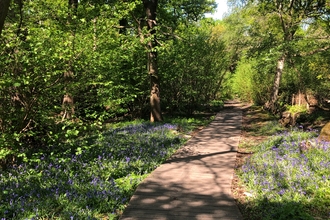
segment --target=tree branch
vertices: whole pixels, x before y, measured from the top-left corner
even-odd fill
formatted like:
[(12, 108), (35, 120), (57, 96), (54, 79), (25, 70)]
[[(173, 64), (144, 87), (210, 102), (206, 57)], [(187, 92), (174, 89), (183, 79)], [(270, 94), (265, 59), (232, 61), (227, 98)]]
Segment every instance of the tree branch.
[(118, 26), (114, 25), (111, 27), (118, 29), (123, 29), (130, 28), (134, 28), (134, 26), (124, 26), (116, 25)]
[(316, 49), (316, 50), (311, 51), (307, 53), (302, 53), (301, 56), (306, 56), (313, 55), (317, 53), (326, 51), (330, 49), (330, 46), (326, 46), (326, 47)]

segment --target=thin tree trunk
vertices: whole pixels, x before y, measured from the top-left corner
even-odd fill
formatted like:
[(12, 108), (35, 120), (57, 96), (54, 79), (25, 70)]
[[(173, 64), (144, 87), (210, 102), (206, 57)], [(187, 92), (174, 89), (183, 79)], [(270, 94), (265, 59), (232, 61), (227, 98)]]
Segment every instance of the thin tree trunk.
[(121, 34), (126, 35), (127, 33), (128, 20), (126, 18), (122, 18), (119, 22), (119, 34)]
[(151, 39), (147, 44), (148, 52), (148, 64), (147, 62), (148, 69), (148, 73), (150, 77), (150, 103), (151, 109), (150, 122), (158, 121), (162, 121), (163, 120), (161, 112), (160, 99), (160, 83), (158, 74), (157, 57), (157, 53), (156, 48), (157, 44), (155, 35), (156, 33), (155, 29), (156, 23), (156, 12), (158, 4), (158, 0), (145, 0), (143, 1), (147, 19), (147, 25)]
[(272, 93), (269, 101), (265, 104), (265, 108), (269, 110), (273, 113), (274, 113), (278, 110), (276, 106), (276, 104), (278, 97), (279, 89), (283, 71), (284, 67), (285, 59), (285, 55), (281, 55), (283, 56), (277, 61), (277, 67), (275, 76), (274, 80)]
[(97, 30), (96, 26), (97, 28), (96, 22), (97, 24), (97, 17), (96, 17), (92, 20), (93, 24), (93, 51), (96, 51), (97, 47)]
[[(72, 57), (70, 61), (69, 59), (69, 70), (67, 70), (64, 74), (64, 82), (66, 86), (65, 86), (64, 91), (65, 89), (65, 94), (62, 101), (62, 109), (63, 113), (62, 120), (67, 119), (71, 119), (71, 118), (74, 114), (75, 111), (74, 106), (74, 100), (72, 94), (70, 94), (68, 90), (67, 85), (70, 84), (74, 76), (74, 72), (73, 63), (74, 61)], [(79, 0), (68, 0), (68, 25), (71, 25), (73, 21), (72, 21), (73, 16), (77, 15), (78, 1)], [(73, 38), (72, 47), (72, 51), (74, 54), (75, 46), (74, 48), (75, 30), (75, 26), (74, 29), (71, 33)]]
[[(69, 11), (72, 10), (74, 15), (78, 14), (77, 13), (78, 4), (78, 0), (68, 0), (68, 3)], [(69, 14), (71, 17), (70, 13)]]
[(0, 37), (3, 29), (3, 28), (6, 16), (7, 16), (10, 4), (10, 0), (0, 0)]

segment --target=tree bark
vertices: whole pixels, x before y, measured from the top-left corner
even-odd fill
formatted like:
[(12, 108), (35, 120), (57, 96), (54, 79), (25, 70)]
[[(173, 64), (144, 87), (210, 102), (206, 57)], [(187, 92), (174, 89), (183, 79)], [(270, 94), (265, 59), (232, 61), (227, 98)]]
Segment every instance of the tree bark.
[(0, 37), (3, 29), (3, 28), (6, 16), (7, 16), (10, 4), (10, 0), (0, 0)]
[(158, 121), (162, 121), (163, 120), (161, 112), (160, 99), (160, 83), (158, 74), (157, 57), (157, 52), (156, 48), (157, 46), (156, 35), (155, 37), (156, 32), (155, 28), (156, 24), (156, 12), (158, 4), (158, 0), (145, 0), (143, 1), (147, 19), (147, 27), (149, 31), (149, 36), (151, 40), (147, 43), (148, 55), (148, 63), (147, 63), (149, 78), (150, 76), (150, 105), (151, 109), (150, 122)]
[(285, 55), (282, 55), (280, 59), (279, 58), (277, 62), (277, 66), (276, 73), (274, 79), (273, 87), (270, 99), (265, 105), (265, 108), (269, 110), (273, 113), (276, 113), (277, 109), (276, 104), (278, 97), (279, 89), (283, 71), (284, 67), (285, 59)]
[[(75, 111), (74, 106), (74, 100), (72, 94), (70, 94), (68, 90), (67, 85), (70, 84), (74, 76), (74, 72), (73, 63), (75, 61), (71, 57), (68, 64), (69, 68), (65, 73), (64, 71), (64, 80), (65, 88), (64, 86), (65, 94), (63, 97), (62, 104), (62, 120), (67, 119), (71, 119), (74, 114)], [(73, 22), (73, 16), (77, 16), (78, 0), (68, 0), (68, 26), (72, 24)], [(75, 28), (73, 25), (73, 31), (71, 32), (74, 42), (75, 35)], [(73, 41), (72, 44), (72, 51), (74, 54), (75, 46), (74, 48), (74, 43)]]
[(78, 4), (78, 0), (68, 0), (68, 4), (69, 10), (72, 9), (73, 10), (73, 14), (76, 15), (77, 13)]
[(122, 18), (119, 22), (119, 34), (121, 34), (126, 35), (127, 33), (128, 20), (126, 18)]

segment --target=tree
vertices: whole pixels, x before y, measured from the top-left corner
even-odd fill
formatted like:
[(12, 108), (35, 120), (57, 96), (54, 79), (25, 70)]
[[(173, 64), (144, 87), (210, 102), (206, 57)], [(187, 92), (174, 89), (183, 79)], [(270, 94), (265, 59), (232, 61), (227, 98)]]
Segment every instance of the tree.
[(0, 0), (0, 37), (1, 35), (4, 24), (6, 16), (7, 16), (10, 4), (10, 0)]
[(303, 39), (303, 36), (299, 34), (302, 29), (304, 24), (307, 22), (313, 23), (327, 14), (325, 0), (275, 0), (277, 1), (263, 0), (258, 1), (252, 0), (248, 0), (246, 1), (237, 1), (242, 4), (235, 4), (241, 7), (248, 8), (248, 7), (256, 9), (253, 18), (256, 24), (251, 24), (251, 27), (248, 33), (254, 40), (254, 42), (251, 41), (253, 48), (249, 51), (260, 57), (261, 54), (268, 56), (268, 59), (276, 60), (276, 65), (272, 89), (268, 101), (264, 104), (265, 108), (275, 113), (278, 107), (276, 103), (278, 99), (280, 84), (281, 86), (281, 80), (285, 66), (289, 64), (292, 66), (297, 55), (296, 50), (297, 43)]
[[(64, 94), (62, 102), (62, 107), (63, 113), (62, 120), (66, 118), (67, 119), (71, 119), (74, 113), (74, 102), (73, 97), (68, 90), (67, 86), (73, 78), (74, 76), (74, 63), (73, 56), (68, 62), (68, 68), (64, 73), (65, 85), (66, 85), (64, 89), (65, 94)], [(72, 54), (75, 53), (75, 48), (74, 44), (75, 38), (75, 24), (73, 24), (74, 20), (75, 20), (74, 17), (77, 16), (78, 4), (78, 0), (68, 0), (68, 19), (67, 24), (68, 26), (72, 26), (71, 31), (71, 35), (70, 37), (72, 40), (71, 44), (72, 46), (71, 50)]]
[(214, 103), (223, 97), (223, 89), (225, 78), (229, 70), (229, 58), (228, 53), (225, 49), (223, 37), (223, 26), (220, 22), (216, 22), (210, 19), (202, 19), (201, 21), (187, 25), (183, 23), (178, 26), (175, 33), (177, 38), (167, 42), (166, 46), (160, 51), (159, 62), (159, 67), (162, 74), (162, 83), (165, 85), (163, 89), (162, 103), (167, 112), (174, 112), (183, 114), (191, 114), (196, 111), (204, 109), (209, 106), (210, 103)]
[(325, 0), (283, 0), (271, 1), (265, 0), (267, 1), (260, 1), (260, 5), (265, 9), (264, 13), (273, 13), (278, 16), (279, 22), (280, 26), (281, 24), (282, 33), (281, 52), (277, 61), (276, 72), (274, 78), (273, 88), (270, 99), (265, 105), (265, 108), (275, 113), (277, 109), (276, 105), (280, 84), (281, 79), (286, 60), (291, 58), (295, 54), (292, 54), (292, 42), (296, 39), (295, 37), (297, 32), (301, 27), (304, 21), (308, 19), (315, 19), (322, 15), (324, 11), (325, 7)]
[[(192, 5), (209, 4), (215, 1), (182, 1), (185, 5), (184, 9), (172, 1), (102, 1), (72, 0), (64, 1), (58, 0), (38, 1), (16, 1), (9, 10), (5, 25), (6, 31), (0, 41), (0, 145), (18, 152), (25, 143), (28, 148), (38, 150), (53, 143), (65, 143), (78, 133), (82, 123), (102, 122), (111, 118), (149, 115), (148, 106), (152, 105), (151, 121), (161, 120), (161, 106), (159, 93), (160, 75), (165, 79), (175, 79), (179, 75), (185, 75), (189, 83), (180, 85), (176, 82), (177, 87), (189, 92), (185, 98), (186, 103), (193, 103), (199, 95), (204, 101), (216, 96), (216, 83), (209, 83), (212, 79), (221, 80), (215, 77), (215, 73), (222, 65), (209, 64), (216, 55), (216, 46), (222, 49), (222, 44), (217, 44), (213, 47), (203, 40), (208, 40), (206, 32), (182, 43), (180, 35), (186, 37), (185, 28), (196, 27), (200, 24), (193, 19), (201, 18), (203, 10), (209, 10), (209, 5), (193, 11)], [(185, 56), (191, 64), (173, 71), (162, 63), (158, 64), (165, 50), (172, 51), (180, 42), (180, 51), (185, 51)], [(61, 120), (73, 112), (73, 101), (74, 96), (74, 106), (75, 120)], [(203, 67), (188, 55), (192, 53), (203, 62)], [(203, 48), (203, 56), (197, 52)], [(173, 11), (181, 12), (174, 15)], [(213, 48), (212, 55), (208, 52)], [(159, 5), (166, 6), (159, 9)], [(213, 88), (205, 92), (209, 87)]]
[(146, 14), (147, 25), (149, 33), (147, 36), (150, 39), (147, 44), (148, 54), (148, 60), (147, 62), (148, 72), (150, 79), (150, 87), (151, 85), (150, 94), (150, 99), (151, 113), (150, 120), (151, 122), (158, 121), (163, 121), (162, 116), (160, 102), (160, 85), (158, 73), (157, 58), (157, 49), (156, 32), (155, 28), (157, 23), (156, 22), (156, 12), (158, 5), (158, 0), (144, 0), (143, 2)]

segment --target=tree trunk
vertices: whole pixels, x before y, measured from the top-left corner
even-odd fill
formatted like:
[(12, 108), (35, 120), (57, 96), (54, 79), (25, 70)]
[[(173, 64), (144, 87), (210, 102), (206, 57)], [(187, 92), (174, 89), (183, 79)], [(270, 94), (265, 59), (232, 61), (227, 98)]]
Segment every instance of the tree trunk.
[(71, 118), (74, 113), (74, 104), (73, 97), (71, 95), (67, 94), (65, 94), (63, 98), (62, 105), (62, 111), (63, 109), (62, 118), (62, 122), (65, 119), (71, 119)]
[[(78, 0), (68, 0), (68, 5), (69, 11), (71, 10), (73, 11), (73, 15), (76, 15), (77, 13), (78, 4)], [(70, 12), (69, 15), (71, 18)]]
[(265, 108), (273, 113), (276, 113), (277, 109), (278, 111), (276, 104), (278, 97), (279, 90), (280, 84), (281, 79), (283, 71), (285, 60), (285, 55), (281, 55), (283, 56), (277, 61), (277, 66), (276, 73), (274, 79), (273, 88), (271, 96), (269, 101), (265, 104)]
[(0, 37), (3, 29), (3, 28), (6, 16), (7, 16), (10, 4), (10, 0), (0, 0)]
[[(64, 87), (65, 93), (62, 102), (62, 111), (63, 115), (62, 116), (62, 120), (67, 119), (71, 119), (74, 114), (74, 100), (72, 94), (70, 94), (68, 90), (67, 85), (70, 84), (74, 76), (74, 72), (73, 63), (74, 62), (73, 58), (70, 58), (68, 68), (69, 68), (64, 74), (64, 79), (65, 89)], [(73, 23), (72, 18), (77, 15), (78, 1), (79, 0), (68, 0), (68, 26), (69, 26)], [(75, 26), (74, 29), (71, 33), (74, 41), (75, 37)], [(72, 42), (72, 52), (74, 53), (75, 48), (74, 46), (74, 42)]]
[(119, 22), (119, 34), (121, 34), (126, 35), (127, 33), (128, 20), (126, 18), (122, 18)]
[(147, 62), (148, 69), (148, 73), (150, 77), (150, 101), (151, 111), (150, 122), (158, 121), (162, 121), (163, 120), (161, 112), (160, 101), (160, 84), (158, 74), (157, 57), (157, 53), (156, 49), (157, 43), (155, 34), (156, 34), (155, 28), (156, 24), (156, 11), (158, 4), (158, 0), (145, 0), (143, 1), (147, 19), (147, 25), (149, 32), (149, 36), (152, 39), (147, 43), (148, 55), (148, 64)]

